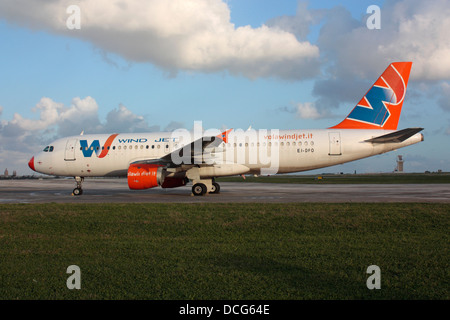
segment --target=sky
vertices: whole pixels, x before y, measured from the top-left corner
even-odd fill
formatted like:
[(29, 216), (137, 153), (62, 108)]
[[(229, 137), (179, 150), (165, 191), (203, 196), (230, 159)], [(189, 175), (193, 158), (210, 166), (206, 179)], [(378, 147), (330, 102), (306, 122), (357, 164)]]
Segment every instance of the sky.
[[(16, 170), (19, 175), (33, 174), (26, 164), (31, 157), (57, 138), (84, 133), (113, 133), (163, 131), (181, 128), (192, 129), (195, 121), (201, 121), (204, 129), (246, 128), (263, 129), (314, 129), (327, 128), (340, 122), (353, 108), (387, 66), (393, 61), (413, 61), (412, 71), (398, 129), (423, 126), (425, 139), (422, 143), (382, 155), (320, 170), (314, 172), (393, 172), (397, 155), (403, 155), (405, 172), (450, 171), (450, 37), (450, 0), (390, 0), (297, 1), (291, 0), (116, 0), (1, 0), (0, 5), (0, 173)], [(378, 15), (368, 8), (374, 5), (380, 9)], [(372, 27), (375, 20), (378, 28)]]

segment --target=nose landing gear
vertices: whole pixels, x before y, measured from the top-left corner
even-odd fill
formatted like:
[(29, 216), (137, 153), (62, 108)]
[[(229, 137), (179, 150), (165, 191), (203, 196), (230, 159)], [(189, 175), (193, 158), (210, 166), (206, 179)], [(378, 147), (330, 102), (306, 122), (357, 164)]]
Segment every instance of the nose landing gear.
[(83, 193), (82, 186), (82, 182), (84, 181), (84, 177), (77, 177), (79, 176), (75, 177), (76, 185), (77, 185), (75, 189), (73, 189), (73, 191), (72, 195), (77, 196), (83, 195), (81, 194)]

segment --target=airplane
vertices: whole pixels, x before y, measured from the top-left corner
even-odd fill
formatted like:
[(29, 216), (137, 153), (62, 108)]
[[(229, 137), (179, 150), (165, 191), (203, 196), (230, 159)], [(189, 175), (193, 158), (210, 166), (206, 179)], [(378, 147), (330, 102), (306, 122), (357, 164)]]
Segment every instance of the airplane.
[(28, 165), (34, 171), (49, 175), (75, 177), (76, 186), (72, 194), (78, 196), (83, 193), (82, 184), (85, 177), (126, 177), (130, 190), (142, 190), (156, 187), (169, 188), (184, 186), (191, 181), (193, 196), (220, 193), (220, 185), (214, 180), (218, 177), (253, 174), (260, 175), (301, 172), (340, 164), (384, 153), (424, 141), (422, 128), (397, 129), (411, 69), (412, 62), (392, 62), (342, 122), (326, 129), (260, 130), (249, 129), (245, 131), (240, 129), (214, 130), (191, 132), (185, 131), (113, 134), (97, 134), (72, 136), (56, 140), (30, 159)]

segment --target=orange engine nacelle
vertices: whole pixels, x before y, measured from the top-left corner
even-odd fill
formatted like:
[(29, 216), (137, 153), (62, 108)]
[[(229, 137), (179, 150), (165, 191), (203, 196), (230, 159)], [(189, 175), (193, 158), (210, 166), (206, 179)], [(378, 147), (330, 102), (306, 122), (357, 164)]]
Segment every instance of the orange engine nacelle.
[(164, 178), (164, 171), (163, 166), (159, 165), (143, 164), (132, 164), (128, 169), (127, 177), (128, 181), (128, 185), (130, 189), (136, 190), (140, 190), (145, 189), (156, 187), (163, 184)]

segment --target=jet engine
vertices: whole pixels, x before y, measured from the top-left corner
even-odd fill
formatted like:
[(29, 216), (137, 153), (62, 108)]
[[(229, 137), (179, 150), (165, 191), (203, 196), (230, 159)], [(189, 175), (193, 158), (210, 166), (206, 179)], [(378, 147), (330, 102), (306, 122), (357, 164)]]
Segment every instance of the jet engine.
[(151, 188), (161, 185), (164, 181), (165, 170), (162, 165), (144, 164), (131, 164), (128, 169), (127, 175), (128, 183), (129, 188), (135, 190), (139, 190)]
[(127, 173), (128, 183), (129, 188), (134, 190), (138, 190), (147, 189), (159, 186), (163, 188), (173, 188), (183, 186), (189, 181), (184, 175), (168, 176), (164, 166), (160, 165), (148, 164), (132, 164), (129, 168)]

